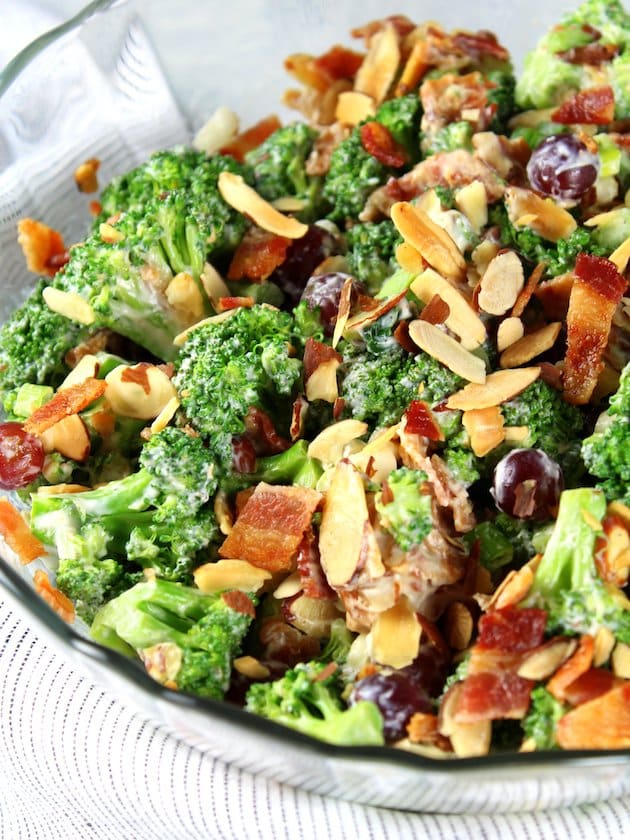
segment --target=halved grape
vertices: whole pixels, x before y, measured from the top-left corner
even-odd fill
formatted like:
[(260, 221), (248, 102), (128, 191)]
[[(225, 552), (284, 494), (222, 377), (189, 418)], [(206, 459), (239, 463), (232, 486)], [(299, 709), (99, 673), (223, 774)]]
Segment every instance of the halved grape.
[(491, 492), (498, 508), (509, 515), (518, 518), (525, 519), (544, 520), (552, 517), (564, 486), (563, 474), (560, 465), (542, 450), (525, 448), (513, 450), (500, 460), (495, 467)]
[(597, 178), (600, 166), (599, 156), (588, 150), (585, 144), (573, 134), (559, 134), (548, 137), (541, 142), (533, 152), (527, 166), (527, 175), (534, 189), (559, 201), (570, 201), (579, 200), (593, 185)]

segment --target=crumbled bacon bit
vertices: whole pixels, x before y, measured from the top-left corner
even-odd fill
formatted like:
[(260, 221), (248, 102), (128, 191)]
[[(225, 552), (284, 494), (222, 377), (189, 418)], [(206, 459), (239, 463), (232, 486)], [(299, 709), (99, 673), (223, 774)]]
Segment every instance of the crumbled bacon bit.
[(514, 673), (497, 671), (480, 673), (467, 676), (461, 685), (453, 718), (458, 723), (471, 723), (484, 720), (505, 719), (520, 719), (525, 716), (529, 707), (531, 691), (536, 682), (521, 677)]
[(460, 31), (456, 32), (452, 37), (454, 45), (463, 52), (475, 59), (476, 61), (488, 55), (503, 61), (509, 60), (509, 54), (506, 48), (499, 43), (494, 33), (485, 30), (481, 30), (476, 32)]
[(59, 232), (41, 222), (27, 217), (18, 221), (18, 242), (25, 256), (28, 270), (37, 274), (51, 277), (55, 275), (60, 266), (50, 262), (66, 254), (63, 238)]
[(236, 136), (225, 146), (220, 149), (220, 154), (224, 155), (228, 155), (234, 158), (239, 162), (243, 162), (246, 154), (259, 146), (272, 134), (281, 127), (281, 123), (279, 119), (275, 114), (264, 118)]
[(278, 434), (272, 421), (268, 414), (262, 410), (251, 405), (244, 420), (247, 436), (254, 446), (255, 449), (258, 454), (277, 454), (286, 450), (290, 446), (290, 442)]
[(564, 698), (571, 706), (577, 706), (590, 701), (612, 689), (619, 682), (614, 674), (608, 669), (599, 667), (591, 667), (572, 682), (567, 687), (564, 691)]
[(394, 138), (390, 131), (381, 123), (374, 121), (370, 121), (362, 124), (359, 131), (362, 144), (364, 149), (381, 163), (386, 166), (397, 168), (404, 166), (407, 161), (407, 152)]
[(602, 86), (581, 91), (558, 107), (551, 115), (551, 119), (555, 122), (568, 125), (575, 124), (585, 124), (604, 125), (610, 123), (614, 119), (615, 99), (612, 87), (608, 86)]
[(368, 46), (370, 40), (373, 35), (385, 29), (388, 25), (392, 25), (398, 36), (403, 37), (411, 32), (415, 28), (415, 24), (405, 15), (396, 14), (382, 19), (372, 21), (360, 27), (355, 28), (350, 31), (353, 38), (363, 38)]
[(88, 207), (90, 214), (94, 216), (98, 216), (102, 211), (102, 205), (98, 200), (93, 200), (89, 202)]
[(222, 296), (217, 301), (216, 309), (218, 313), (239, 308), (250, 308), (255, 304), (254, 299), (250, 296)]
[(331, 79), (335, 80), (344, 79), (353, 79), (362, 63), (365, 57), (364, 54), (353, 51), (341, 45), (334, 45), (325, 53), (314, 59), (314, 63), (316, 67), (325, 71)]
[(303, 363), (304, 369), (304, 382), (306, 383), (317, 368), (323, 363), (331, 360), (342, 361), (341, 355), (329, 345), (320, 342), (310, 337), (306, 341), (304, 352)]
[(520, 317), (523, 313), (540, 281), (546, 267), (544, 263), (539, 263), (530, 275), (515, 302), (511, 312), (511, 317)]
[(261, 282), (271, 275), (276, 268), (285, 261), (287, 249), (291, 243), (290, 239), (261, 229), (253, 226), (246, 233), (233, 255), (227, 274), (228, 280), (238, 280), (246, 278), (255, 282)]
[(615, 749), (630, 748), (630, 681), (626, 681), (588, 703), (582, 704), (567, 714), (559, 721), (556, 734), (559, 746), (565, 749)]
[(440, 441), (444, 440), (444, 436), (438, 424), (434, 418), (431, 409), (427, 403), (419, 400), (413, 400), (409, 405), (405, 413), (406, 423), (406, 431), (412, 434), (418, 434), (433, 441)]
[(435, 325), (443, 324), (448, 318), (450, 314), (450, 306), (436, 293), (424, 307), (420, 313), (419, 318)]
[(0, 534), (4, 539), (10, 549), (15, 552), (22, 564), (27, 564), (46, 553), (44, 546), (31, 532), (27, 524), (21, 514), (7, 498), (1, 497), (0, 502)]
[(59, 391), (46, 403), (35, 411), (24, 423), (24, 429), (31, 434), (40, 434), (55, 425), (58, 421), (71, 414), (77, 414), (105, 393), (107, 386), (104, 380), (89, 378), (78, 384), (70, 386)]
[(51, 583), (47, 573), (38, 568), (33, 577), (33, 581), (35, 590), (54, 612), (62, 618), (66, 623), (73, 623), (75, 616), (75, 611), (74, 606), (68, 597), (55, 587)]
[(97, 191), (98, 187), (97, 172), (100, 166), (100, 160), (96, 158), (90, 158), (78, 166), (74, 174), (75, 181), (79, 190), (86, 193), (92, 193)]
[(599, 66), (612, 60), (619, 53), (619, 47), (615, 44), (605, 44), (594, 42), (581, 46), (573, 47), (565, 51), (556, 54), (557, 57), (568, 63), (579, 65)]
[(594, 638), (589, 635), (584, 635), (580, 639), (578, 648), (572, 656), (563, 663), (546, 685), (546, 689), (557, 699), (561, 701), (565, 699), (567, 689), (576, 679), (589, 670), (592, 664), (594, 652)]
[(541, 644), (543, 640), (547, 616), (544, 610), (532, 608), (507, 607), (502, 609), (498, 609), (484, 615), (479, 622), (478, 646), (482, 648), (491, 649), (497, 648), (505, 651), (518, 652), (531, 649)]
[(226, 592), (222, 593), (221, 597), (225, 604), (230, 608), (241, 614), (247, 615), (253, 618), (255, 617), (255, 609), (251, 600), (244, 592), (237, 590), (231, 590)]

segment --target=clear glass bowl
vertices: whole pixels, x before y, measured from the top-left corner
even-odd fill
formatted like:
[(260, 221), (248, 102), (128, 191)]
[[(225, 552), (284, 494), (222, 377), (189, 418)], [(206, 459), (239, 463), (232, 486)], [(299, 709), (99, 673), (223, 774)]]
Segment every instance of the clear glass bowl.
[[(240, 113), (243, 126), (274, 111), (281, 113), (280, 96), (288, 82), (282, 68), (282, 57), (295, 50), (315, 53), (346, 38), (351, 26), (395, 12), (439, 20), (445, 27), (492, 28), (513, 52), (517, 65), (537, 37), (571, 3), (540, 0), (524, 4), (427, 1), (423, 3), (365, 0), (359, 8), (348, 0), (240, 0), (227, 4), (205, 4), (167, 0), (121, 3), (97, 0), (78, 18), (30, 45), (0, 75), (0, 251), (3, 267), (2, 319), (24, 298), (34, 278), (28, 277), (15, 238), (15, 221), (24, 216), (35, 216), (62, 230), (68, 242), (80, 239), (87, 226), (87, 199), (73, 186), (72, 171), (87, 157), (101, 158), (100, 183), (145, 158), (152, 150), (186, 140), (217, 106), (224, 103)], [(76, 628), (64, 624), (36, 595), (31, 584), (33, 566), (21, 567), (7, 550), (0, 560), (2, 596), (27, 615), (47, 643), (144, 714), (173, 728), (187, 743), (239, 767), (317, 793), (390, 808), (451, 813), (507, 812), (575, 805), (630, 794), (630, 752), (556, 752), (441, 760), (387, 748), (342, 748), (325, 745), (225, 704), (174, 693), (151, 680), (139, 664), (94, 644)]]

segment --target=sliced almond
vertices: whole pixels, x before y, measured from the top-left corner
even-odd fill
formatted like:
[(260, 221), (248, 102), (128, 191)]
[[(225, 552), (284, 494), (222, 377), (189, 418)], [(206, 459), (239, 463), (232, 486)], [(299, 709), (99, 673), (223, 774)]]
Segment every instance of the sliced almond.
[(486, 370), (484, 361), (471, 353), (456, 341), (437, 327), (425, 321), (415, 320), (409, 324), (409, 334), (414, 343), (431, 356), (439, 361), (447, 367), (454, 373), (471, 382), (480, 384), (486, 382)]
[(551, 641), (527, 657), (518, 668), (517, 674), (523, 678), (539, 681), (548, 679), (575, 650), (578, 643), (573, 639), (560, 638)]
[(196, 150), (205, 152), (208, 156), (216, 154), (222, 148), (228, 145), (238, 132), (239, 128), (239, 121), (237, 115), (231, 110), (224, 106), (219, 106), (207, 121), (197, 132), (192, 141), (192, 145)]
[(462, 422), (469, 436), (471, 448), (477, 457), (483, 457), (502, 443), (505, 439), (504, 424), (504, 419), (498, 406), (492, 406), (487, 408), (465, 411), (462, 416)]
[(83, 462), (88, 458), (90, 451), (90, 439), (85, 424), (78, 414), (71, 414), (58, 421), (52, 426), (39, 435), (45, 452), (58, 452), (65, 457), (78, 462)]
[(200, 276), (200, 280), (207, 296), (211, 301), (215, 301), (219, 299), (230, 295), (230, 290), (222, 276), (212, 264), (206, 262)]
[(219, 190), (224, 200), (235, 209), (251, 218), (261, 229), (292, 239), (298, 239), (304, 236), (308, 230), (309, 226), (294, 219), (283, 215), (246, 183), (242, 177), (232, 172), (225, 171), (220, 173), (218, 180)]
[(397, 34), (392, 24), (388, 23), (381, 31), (372, 36), (368, 52), (365, 57), (355, 76), (354, 87), (355, 91), (368, 95), (376, 104), (380, 104), (385, 98), (396, 76), (400, 62), (400, 51)]
[(503, 581), (495, 591), (486, 608), (488, 611), (492, 609), (501, 609), (517, 604), (526, 596), (530, 589), (533, 582), (534, 574), (533, 564), (527, 564), (520, 569), (510, 571)]
[(355, 126), (367, 119), (374, 116), (376, 111), (373, 99), (367, 94), (356, 91), (344, 91), (339, 94), (335, 111), (335, 116), (337, 121), (345, 125)]
[(580, 638), (578, 646), (572, 655), (558, 668), (545, 687), (557, 700), (561, 701), (565, 700), (565, 690), (579, 677), (591, 668), (593, 660), (594, 646), (593, 636), (585, 635)]
[(309, 457), (316, 458), (326, 464), (335, 464), (342, 458), (345, 447), (352, 441), (359, 439), (368, 433), (368, 427), (365, 422), (352, 419), (346, 419), (330, 425), (323, 429), (313, 440), (309, 445), (308, 450)]
[(286, 577), (274, 591), (273, 594), (274, 598), (281, 599), (290, 598), (302, 591), (303, 586), (302, 581), (302, 577), (299, 571), (295, 571)]
[(555, 108), (529, 110), (521, 112), (515, 116), (511, 118), (508, 124), (510, 128), (525, 127), (536, 127), (542, 123), (551, 121), (551, 115), (555, 109)]
[(320, 528), (319, 544), (321, 565), (330, 584), (334, 587), (346, 584), (356, 571), (361, 555), (365, 525), (369, 525), (369, 517), (363, 479), (351, 462), (344, 460), (337, 464), (325, 499)]
[(107, 222), (99, 224), (99, 233), (101, 240), (107, 244), (115, 244), (122, 241), (124, 238), (124, 233), (113, 226), (113, 225)]
[(630, 645), (626, 644), (622, 642), (618, 642), (613, 650), (611, 658), (611, 664), (613, 672), (616, 676), (623, 679), (630, 680)]
[(257, 592), (272, 576), (269, 571), (255, 566), (247, 561), (238, 559), (223, 559), (205, 564), (195, 569), (193, 575), (196, 586), (202, 591), (208, 593), (222, 592), (235, 589), (246, 593)]
[(501, 352), (515, 343), (523, 337), (524, 331), (524, 327), (522, 321), (517, 317), (507, 317), (499, 325), (497, 331), (497, 349)]
[(183, 649), (173, 642), (161, 642), (139, 651), (140, 657), (149, 675), (158, 682), (170, 688), (176, 688), (176, 679), (181, 667), (183, 656)]
[(439, 733), (449, 737), (455, 754), (459, 757), (473, 757), (485, 755), (489, 752), (491, 739), (491, 721), (487, 720), (471, 723), (461, 723), (454, 720), (454, 713), (456, 709), (460, 687), (456, 684), (447, 692), (440, 706), (439, 719)]
[(343, 334), (350, 315), (353, 288), (354, 284), (353, 278), (349, 277), (344, 282), (340, 295), (338, 310), (331, 343), (333, 348), (336, 347)]
[(600, 627), (596, 633), (594, 639), (593, 666), (600, 667), (608, 662), (616, 642), (614, 635), (607, 627)]
[(273, 207), (283, 213), (297, 213), (305, 209), (307, 205), (305, 200), (292, 196), (281, 196), (271, 202)]
[(480, 308), (487, 313), (498, 316), (503, 315), (513, 307), (524, 284), (524, 274), (521, 261), (514, 251), (505, 251), (496, 255), (489, 264), (481, 279), (477, 301)]
[(193, 323), (201, 319), (204, 313), (203, 299), (199, 288), (192, 276), (186, 272), (180, 272), (174, 276), (165, 291), (165, 295), (170, 305), (184, 318), (186, 322)]
[(509, 443), (520, 443), (526, 440), (530, 434), (529, 426), (504, 426), (505, 441)]
[(91, 325), (95, 320), (95, 314), (90, 304), (79, 295), (73, 292), (68, 292), (49, 286), (43, 289), (42, 296), (49, 309), (72, 320), (85, 325)]
[(174, 416), (180, 405), (179, 399), (175, 396), (169, 400), (149, 427), (151, 434), (156, 434), (166, 428)]
[(448, 607), (445, 614), (445, 638), (449, 646), (455, 650), (462, 651), (466, 649), (470, 643), (474, 627), (474, 620), (471, 611), (464, 603), (458, 602), (453, 602)]
[(527, 214), (534, 217), (526, 226), (547, 240), (554, 242), (567, 238), (577, 227), (577, 223), (568, 211), (561, 207), (550, 198), (542, 199), (536, 193), (520, 187), (508, 186), (505, 192), (505, 201), (510, 221), (517, 226), (520, 219)]
[(341, 616), (335, 599), (310, 597), (303, 594), (293, 600), (290, 604), (291, 624), (310, 637), (322, 640), (330, 636), (331, 622)]
[(268, 679), (271, 673), (268, 667), (263, 664), (253, 656), (246, 655), (234, 659), (233, 666), (237, 672), (253, 680), (264, 680)]
[(612, 516), (618, 516), (624, 523), (627, 528), (630, 529), (630, 507), (618, 501), (614, 501), (609, 504), (607, 509), (607, 513)]
[(455, 198), (455, 203), (458, 208), (468, 219), (475, 233), (479, 234), (488, 222), (488, 208), (487, 195), (484, 185), (479, 181), (474, 181), (457, 191)]
[(394, 668), (402, 668), (412, 663), (418, 654), (422, 629), (414, 611), (406, 597), (402, 595), (395, 605), (378, 615), (370, 631), (369, 640), (373, 660), (382, 665)]
[(155, 420), (172, 398), (177, 398), (177, 394), (171, 380), (161, 368), (151, 364), (141, 363), (135, 366), (119, 365), (105, 377), (107, 399), (113, 411), (122, 416), (145, 420)]
[(396, 246), (395, 253), (396, 260), (402, 269), (412, 274), (418, 274), (424, 270), (426, 264), (419, 252), (413, 246), (406, 242), (403, 242)]
[(623, 243), (616, 248), (614, 252), (610, 255), (609, 260), (615, 264), (620, 274), (624, 274), (630, 260), (630, 236)]
[(233, 526), (233, 516), (225, 490), (219, 489), (215, 496), (213, 507), (219, 529), (221, 533), (227, 536), (231, 533)]
[(487, 336), (485, 326), (470, 304), (458, 289), (432, 269), (428, 268), (419, 275), (411, 284), (411, 291), (427, 305), (436, 293), (448, 305), (450, 312), (445, 322), (448, 328), (459, 336), (463, 346), (468, 350), (473, 350), (483, 344)]
[(504, 350), (500, 357), (500, 365), (504, 368), (515, 368), (530, 361), (553, 347), (563, 326), (559, 321), (547, 325), (535, 331), (524, 336)]
[(430, 265), (436, 269), (443, 276), (454, 279), (462, 279), (466, 271), (466, 263), (456, 244), (447, 232), (433, 221), (425, 212), (407, 202), (396, 202), (391, 209), (391, 218), (404, 240), (414, 247)]
[(422, 78), (429, 68), (430, 64), (428, 57), (429, 46), (425, 39), (415, 41), (396, 86), (395, 91), (395, 97), (405, 96), (415, 90), (418, 86)]
[(446, 404), (448, 409), (467, 410), (485, 408), (503, 403), (511, 399), (520, 393), (540, 376), (540, 367), (530, 367), (497, 371), (488, 375), (484, 384), (472, 383), (449, 397)]
[(183, 345), (192, 331), (210, 324), (218, 324), (226, 320), (231, 317), (237, 312), (236, 308), (226, 310), (218, 314), (201, 320), (191, 325), (179, 334), (173, 339), (173, 344), (178, 347)]
[(395, 296), (387, 299), (377, 301), (377, 305), (370, 309), (361, 311), (348, 318), (345, 324), (344, 331), (344, 335), (354, 332), (359, 332), (377, 321), (385, 314), (395, 307), (406, 295), (406, 289)]
[(78, 363), (63, 381), (57, 390), (61, 390), (81, 383), (90, 378), (94, 378), (97, 376), (100, 366), (98, 358), (90, 353), (82, 356)]
[(332, 358), (321, 363), (317, 367), (309, 377), (306, 383), (306, 396), (309, 401), (320, 399), (329, 403), (334, 403), (339, 396), (337, 378), (337, 371), (340, 365), (340, 360)]

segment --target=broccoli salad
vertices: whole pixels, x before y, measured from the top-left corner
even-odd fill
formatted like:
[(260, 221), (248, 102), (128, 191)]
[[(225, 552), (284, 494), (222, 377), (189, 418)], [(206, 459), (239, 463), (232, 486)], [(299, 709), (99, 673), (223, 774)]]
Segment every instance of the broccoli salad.
[[(508, 51), (491, 32), (448, 31), (395, 14), (354, 29), (355, 47), (334, 46), (321, 55), (292, 54), (284, 64), (296, 83), (283, 100), (299, 117), (283, 125), (273, 114), (241, 131), (235, 113), (220, 107), (188, 147), (159, 151), (143, 164), (114, 178), (89, 205), (92, 221), (83, 241), (70, 246), (42, 220), (22, 219), (17, 230), (29, 269), (40, 277), (32, 294), (0, 329), (0, 393), (6, 417), (0, 428), (0, 535), (17, 562), (32, 564), (35, 591), (64, 619), (128, 658), (169, 689), (239, 705), (250, 713), (337, 745), (386, 745), (443, 758), (479, 756), (498, 751), (630, 748), (630, 16), (618, 0), (587, 0), (542, 37), (516, 80)], [(80, 191), (96, 193), (99, 160), (89, 159), (74, 172)]]

